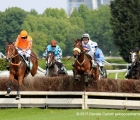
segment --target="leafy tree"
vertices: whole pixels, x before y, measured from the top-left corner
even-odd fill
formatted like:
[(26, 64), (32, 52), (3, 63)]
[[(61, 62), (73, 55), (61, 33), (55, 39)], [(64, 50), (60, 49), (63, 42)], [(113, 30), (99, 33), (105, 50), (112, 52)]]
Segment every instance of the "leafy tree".
[(128, 55), (131, 49), (136, 46), (140, 46), (140, 12), (140, 1), (138, 0), (115, 0), (111, 2), (111, 13), (112, 17), (111, 18), (111, 22), (113, 33), (113, 39), (115, 44), (119, 50), (119, 54), (122, 56), (125, 61), (129, 62), (129, 55)]
[(1, 27), (0, 34), (0, 52), (3, 52), (4, 53), (5, 46), (6, 38), (6, 29), (5, 25), (6, 27), (5, 17), (3, 12), (0, 12), (0, 19), (1, 17), (0, 22), (0, 29)]
[(79, 8), (78, 7), (78, 11), (80, 15), (80, 17), (84, 18), (82, 19), (87, 19), (89, 16), (89, 12), (90, 10), (86, 7), (88, 6), (86, 6), (82, 4), (81, 4)]
[(80, 17), (70, 17), (69, 19), (72, 26), (77, 25), (79, 28), (84, 29), (84, 20)]
[(68, 55), (72, 56), (73, 55), (74, 41), (73, 39), (76, 38), (76, 39), (80, 39), (82, 35), (84, 32), (84, 30), (78, 26), (76, 25), (72, 26), (71, 26), (69, 34), (66, 39), (65, 45), (66, 43), (67, 48), (64, 52), (65, 57), (66, 56), (70, 56)]
[(41, 56), (44, 51), (45, 47), (49, 44), (52, 39), (56, 39), (58, 43), (64, 52), (66, 48), (66, 46), (65, 42), (67, 37), (69, 34), (70, 29), (71, 25), (69, 21), (65, 19), (59, 19), (50, 17), (42, 16), (36, 16), (28, 15), (28, 17), (26, 18), (22, 27), (23, 28), (27, 30), (28, 30), (29, 33), (32, 34), (33, 39), (33, 43), (34, 47), (33, 48), (37, 53), (37, 54)]
[(80, 14), (77, 9), (73, 9), (73, 11), (70, 16), (71, 17), (80, 17)]
[(2, 52), (4, 52), (5, 44), (6, 41), (15, 41), (15, 40), (17, 36), (21, 30), (21, 25), (22, 27), (23, 22), (27, 15), (27, 11), (26, 13), (25, 11), (21, 9), (16, 7), (11, 7), (13, 8), (9, 8), (4, 11), (6, 12), (0, 13), (1, 17), (1, 18), (0, 22), (2, 23), (1, 26), (1, 31), (0, 35), (1, 33), (3, 37), (0, 37), (1, 44), (0, 49), (2, 49)]
[(34, 15), (37, 16), (38, 14), (38, 13), (35, 9), (31, 9), (29, 13), (30, 15)]
[(100, 6), (102, 7), (97, 10), (90, 11), (90, 15), (89, 16), (85, 21), (86, 21), (85, 24), (85, 31), (88, 32), (92, 40), (98, 43), (99, 48), (101, 48), (103, 50), (104, 54), (109, 55), (111, 50), (113, 54), (116, 55), (116, 50), (115, 52), (113, 41), (112, 32), (110, 24), (110, 10), (109, 6)]
[(66, 19), (67, 17), (67, 15), (64, 9), (60, 9), (60, 10), (57, 8), (48, 8), (43, 12), (43, 16), (44, 15), (48, 17), (62, 18)]

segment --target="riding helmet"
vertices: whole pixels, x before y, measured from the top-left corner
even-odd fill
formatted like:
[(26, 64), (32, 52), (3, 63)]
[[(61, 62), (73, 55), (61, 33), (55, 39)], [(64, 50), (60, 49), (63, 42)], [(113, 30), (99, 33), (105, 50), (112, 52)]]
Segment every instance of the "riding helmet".
[(51, 40), (50, 44), (52, 45), (50, 46), (56, 46), (57, 44), (56, 40)]
[(86, 33), (82, 35), (82, 38), (88, 38), (89, 41), (90, 39), (90, 38), (89, 34)]
[(23, 30), (20, 32), (20, 37), (27, 37), (28, 35), (27, 31)]

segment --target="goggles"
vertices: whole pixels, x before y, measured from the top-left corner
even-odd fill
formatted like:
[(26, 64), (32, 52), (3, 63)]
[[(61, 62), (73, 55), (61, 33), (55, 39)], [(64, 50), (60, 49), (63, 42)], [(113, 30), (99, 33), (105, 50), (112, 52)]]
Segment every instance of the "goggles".
[(21, 39), (27, 39), (27, 35), (26, 37), (21, 37)]

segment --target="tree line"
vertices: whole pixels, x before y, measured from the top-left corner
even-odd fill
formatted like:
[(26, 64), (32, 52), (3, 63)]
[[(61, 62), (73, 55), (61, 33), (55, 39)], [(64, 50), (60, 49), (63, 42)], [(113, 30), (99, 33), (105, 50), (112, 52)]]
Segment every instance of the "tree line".
[(73, 38), (81, 38), (82, 34), (87, 33), (89, 33), (91, 40), (96, 41), (99, 45), (99, 46), (103, 51), (105, 55), (109, 55), (109, 51), (112, 51), (112, 54), (117, 55), (115, 50), (118, 50), (113, 48), (115, 48), (115, 47), (113, 43), (112, 32), (110, 25), (110, 10), (109, 6), (102, 6), (100, 9), (96, 10), (91, 10), (86, 7), (87, 6), (81, 5), (78, 10), (76, 8), (73, 12), (69, 18), (68, 18), (66, 13), (64, 9), (51, 8), (47, 8), (42, 14), (38, 14), (36, 10), (33, 9), (29, 12), (17, 7), (12, 7), (7, 9), (3, 12), (0, 12), (0, 29), (1, 27), (0, 34), (0, 51), (4, 53), (5, 47), (5, 42), (14, 41), (19, 33), (23, 29), (27, 30), (30, 35), (32, 36), (33, 40), (33, 50), (38, 56), (42, 56), (42, 54), (44, 51), (45, 47), (49, 44), (52, 39), (56, 39), (58, 41), (58, 45), (62, 48), (63, 52), (63, 56), (71, 56), (73, 53), (73, 42), (74, 44)]
[(112, 0), (110, 6), (106, 5), (101, 6), (98, 10), (91, 10), (86, 7), (87, 6), (81, 5), (78, 9), (74, 9), (70, 17), (68, 17), (64, 9), (51, 8), (47, 8), (42, 14), (38, 14), (36, 10), (32, 8), (30, 12), (29, 12), (17, 7), (12, 7), (7, 9), (3, 12), (0, 12), (0, 29), (1, 27), (0, 34), (0, 51), (5, 53), (5, 42), (15, 41), (16, 38), (20, 31), (24, 29), (28, 31), (28, 33), (32, 36), (33, 40), (33, 50), (40, 58), (44, 51), (45, 47), (49, 44), (52, 39), (57, 39), (58, 45), (62, 48), (63, 52), (63, 56), (69, 56), (73, 55), (73, 45), (74, 43), (73, 38), (81, 38), (82, 34), (87, 33), (90, 35), (90, 39), (98, 43), (99, 48), (101, 48), (105, 56), (118, 56), (122, 56), (125, 61), (129, 61), (128, 58), (129, 51), (135, 46), (140, 46), (140, 13), (139, 15), (140, 9), (140, 0)]

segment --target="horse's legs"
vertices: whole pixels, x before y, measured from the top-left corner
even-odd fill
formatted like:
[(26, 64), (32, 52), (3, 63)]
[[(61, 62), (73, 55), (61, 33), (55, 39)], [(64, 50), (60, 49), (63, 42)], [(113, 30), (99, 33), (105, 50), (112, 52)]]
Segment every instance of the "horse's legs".
[(14, 75), (10, 74), (10, 78), (9, 76), (10, 80), (9, 85), (8, 84), (7, 92), (5, 96), (9, 96), (10, 92), (11, 92), (11, 88), (13, 83), (14, 77)]
[(78, 81), (80, 81), (81, 76), (79, 75), (77, 70), (75, 68), (73, 71), (74, 76), (73, 74), (75, 80)]
[(19, 76), (18, 79), (18, 84), (17, 91), (16, 100), (20, 99), (20, 88), (22, 83), (23, 77), (24, 76)]
[(99, 69), (98, 66), (95, 70), (95, 77), (96, 83), (99, 79), (99, 76), (100, 72), (99, 74)]

